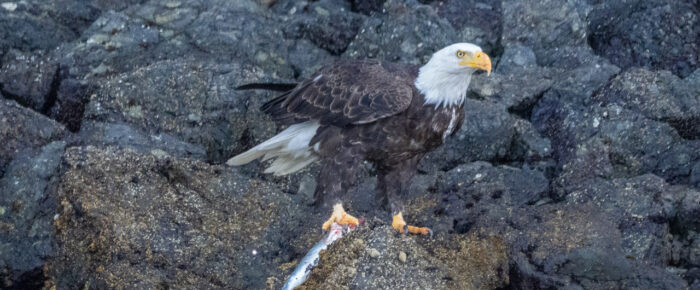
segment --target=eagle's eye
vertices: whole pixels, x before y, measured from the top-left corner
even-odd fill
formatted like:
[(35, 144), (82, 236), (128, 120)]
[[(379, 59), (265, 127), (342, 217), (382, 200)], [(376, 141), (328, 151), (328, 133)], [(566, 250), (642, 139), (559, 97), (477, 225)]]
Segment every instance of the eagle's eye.
[(457, 57), (461, 59), (462, 58), (465, 56), (465, 52), (460, 50), (458, 50), (456, 54)]

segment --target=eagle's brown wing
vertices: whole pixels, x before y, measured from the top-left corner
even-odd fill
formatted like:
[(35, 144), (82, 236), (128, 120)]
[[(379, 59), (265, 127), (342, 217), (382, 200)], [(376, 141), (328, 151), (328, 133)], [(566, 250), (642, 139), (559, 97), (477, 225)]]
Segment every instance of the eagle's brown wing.
[(407, 71), (413, 69), (412, 67), (374, 61), (338, 61), (330, 65), (323, 67), (308, 80), (303, 81), (293, 89), (263, 105), (261, 109), (278, 123), (291, 124), (309, 120), (318, 120), (323, 125), (344, 126), (350, 124), (363, 124), (400, 113), (409, 106), (413, 97), (412, 79)]

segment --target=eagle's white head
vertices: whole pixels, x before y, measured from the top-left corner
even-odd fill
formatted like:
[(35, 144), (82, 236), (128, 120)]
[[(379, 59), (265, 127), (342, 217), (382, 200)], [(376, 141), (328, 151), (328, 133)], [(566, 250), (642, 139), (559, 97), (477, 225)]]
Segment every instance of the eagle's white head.
[(469, 43), (457, 43), (446, 47), (434, 53), (429, 62), (421, 67), (418, 76), (415, 81), (416, 88), (425, 95), (426, 104), (433, 104), (437, 107), (442, 106), (449, 106), (462, 104), (466, 96), (467, 90), (473, 73), (478, 70), (486, 70), (490, 75), (491, 69), (491, 61), (488, 55), (483, 52), (479, 46)]

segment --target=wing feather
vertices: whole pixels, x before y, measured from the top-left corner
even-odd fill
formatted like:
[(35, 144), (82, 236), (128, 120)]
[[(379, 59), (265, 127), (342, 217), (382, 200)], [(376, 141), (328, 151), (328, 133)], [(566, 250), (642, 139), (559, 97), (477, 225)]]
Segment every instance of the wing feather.
[(350, 124), (365, 124), (403, 112), (411, 103), (413, 96), (413, 82), (417, 69), (413, 66), (384, 63), (377, 61), (358, 61), (338, 61), (321, 69), (308, 80), (303, 81), (293, 89), (263, 105), (261, 109), (278, 122), (289, 124), (307, 120), (320, 120), (322, 125), (330, 125), (343, 126)]

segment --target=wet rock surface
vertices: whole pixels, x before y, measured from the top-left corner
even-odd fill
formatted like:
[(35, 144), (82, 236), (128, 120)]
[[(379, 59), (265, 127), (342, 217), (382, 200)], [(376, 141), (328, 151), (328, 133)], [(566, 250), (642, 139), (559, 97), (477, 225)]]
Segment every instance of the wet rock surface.
[(321, 239), (320, 225), (331, 211), (312, 206), (317, 165), (283, 178), (263, 175), (259, 161), (236, 169), (219, 164), (281, 130), (257, 109), (276, 92), (234, 90), (247, 83), (294, 83), (310, 75), (323, 64), (338, 58), (377, 58), (420, 65), (436, 50), (455, 41), (479, 44), (494, 62), (492, 75), (474, 74), (468, 95), (464, 124), (445, 145), (425, 157), (406, 197), (406, 222), (433, 229), (435, 237), (397, 235), (391, 227), (391, 217), (375, 200), (376, 173), (369, 164), (346, 198), (346, 210), (368, 221), (321, 253), (320, 263), (301, 289), (429, 288), (434, 289), (620, 289), (694, 289), (700, 285), (700, 81), (697, 2), (689, 1), (605, 1), (397, 0), (241, 1), (145, 0), (123, 1), (25, 1), (0, 2), (0, 288), (175, 288), (278, 289), (308, 250)]

